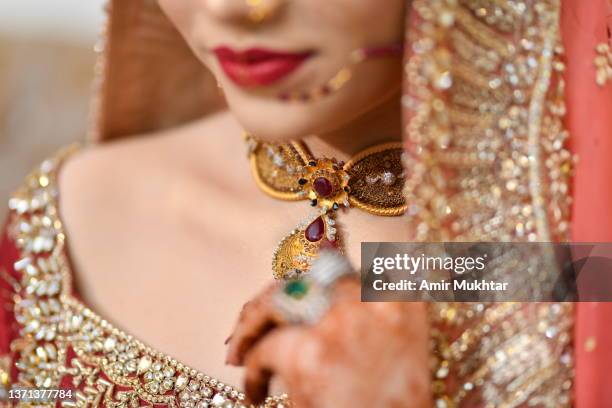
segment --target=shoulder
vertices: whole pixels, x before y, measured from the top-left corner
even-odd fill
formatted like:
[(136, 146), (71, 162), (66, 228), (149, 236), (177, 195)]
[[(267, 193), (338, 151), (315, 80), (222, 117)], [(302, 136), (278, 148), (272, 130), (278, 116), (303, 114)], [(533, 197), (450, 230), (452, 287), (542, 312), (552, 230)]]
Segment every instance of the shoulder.
[(102, 204), (108, 206), (123, 196), (129, 199), (137, 185), (130, 181), (155, 170), (153, 156), (163, 164), (163, 159), (156, 152), (146, 135), (140, 139), (120, 141), (107, 144), (90, 146), (78, 152), (63, 162), (57, 177), (58, 194), (61, 201), (62, 214), (77, 214), (82, 210), (96, 207)]
[(122, 234), (122, 226), (129, 230), (129, 223), (137, 223), (153, 205), (158, 205), (163, 196), (164, 179), (168, 177), (170, 153), (164, 147), (164, 139), (157, 134), (147, 134), (110, 143), (88, 146), (65, 161), (57, 175), (58, 209), (70, 246), (71, 255), (78, 270), (82, 257), (96, 257), (96, 248), (102, 255), (102, 250)]
[(58, 176), (58, 182), (62, 204), (62, 213), (72, 215), (90, 209), (102, 206), (111, 210), (114, 204), (123, 207), (147, 197), (153, 199), (157, 193), (159, 200), (164, 193), (158, 189), (179, 178), (176, 173), (183, 172), (188, 165), (184, 160), (191, 157), (186, 151), (194, 138), (215, 134), (223, 130), (224, 124), (223, 115), (212, 115), (198, 122), (154, 133), (134, 136), (120, 141), (90, 146), (71, 157), (63, 164)]
[(189, 139), (215, 134), (223, 131), (226, 121), (226, 114), (215, 114), (195, 123), (153, 133), (133, 136), (116, 142), (94, 145), (82, 150), (65, 161), (58, 178), (62, 200), (67, 203), (76, 195), (82, 200), (97, 200), (103, 196), (109, 199), (108, 194), (112, 192), (114, 196), (129, 195), (140, 187), (144, 187), (147, 179), (162, 177), (174, 168), (180, 167), (179, 157), (183, 157)]
[[(57, 179), (60, 205), (59, 210), (70, 245), (70, 251), (77, 270), (83, 259), (95, 260), (105, 256), (112, 257), (112, 251), (135, 240), (137, 235), (151, 233), (160, 217), (172, 217), (172, 209), (180, 204), (189, 183), (194, 183), (194, 170), (201, 160), (201, 153), (192, 147), (193, 140), (218, 133), (225, 123), (221, 115), (212, 115), (198, 122), (150, 134), (138, 135), (115, 142), (90, 146), (77, 153), (63, 163)], [(82, 270), (89, 269), (82, 265)]]

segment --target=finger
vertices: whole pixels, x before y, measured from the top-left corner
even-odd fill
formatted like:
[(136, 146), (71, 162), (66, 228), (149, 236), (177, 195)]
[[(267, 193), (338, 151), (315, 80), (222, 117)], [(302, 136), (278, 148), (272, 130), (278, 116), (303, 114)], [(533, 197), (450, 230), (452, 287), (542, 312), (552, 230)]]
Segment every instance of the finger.
[(233, 365), (243, 365), (244, 356), (257, 341), (282, 323), (275, 309), (273, 302), (273, 296), (276, 291), (277, 285), (273, 285), (245, 305), (242, 311), (238, 322), (235, 327), (233, 332), (227, 341), (228, 347), (226, 358), (226, 363)]
[[(244, 357), (257, 342), (261, 338), (275, 329), (286, 324), (276, 309), (273, 298), (278, 286), (275, 285), (254, 300), (245, 306), (241, 318), (234, 332), (229, 340), (229, 347), (226, 362), (232, 365), (242, 365), (244, 361)], [(345, 302), (343, 301), (360, 302), (360, 286), (358, 280), (346, 278), (339, 280), (334, 291), (334, 297), (336, 302)]]
[(295, 368), (295, 350), (303, 341), (306, 328), (295, 326), (284, 328), (270, 334), (257, 343), (246, 356), (245, 361), (245, 392), (249, 402), (255, 405), (263, 403), (268, 395), (270, 381), (273, 376), (279, 376), (287, 384), (291, 383), (290, 379), (285, 376), (297, 373), (290, 373), (290, 367)]
[(334, 302), (338, 303), (345, 302), (361, 302), (361, 285), (359, 280), (352, 277), (345, 277), (338, 280), (334, 286), (333, 293), (334, 298)]

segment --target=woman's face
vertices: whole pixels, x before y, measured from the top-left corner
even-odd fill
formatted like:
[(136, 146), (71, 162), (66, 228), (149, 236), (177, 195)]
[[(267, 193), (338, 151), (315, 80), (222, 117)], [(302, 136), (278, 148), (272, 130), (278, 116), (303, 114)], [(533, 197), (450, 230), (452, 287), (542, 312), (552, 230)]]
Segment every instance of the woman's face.
[[(323, 134), (337, 129), (398, 94), (401, 84), (401, 55), (371, 58), (355, 65), (351, 64), (355, 49), (385, 47), (400, 44), (403, 38), (405, 0), (159, 0), (161, 6), (180, 31), (196, 55), (214, 74), (223, 90), (230, 108), (245, 129), (260, 138), (275, 140), (298, 138), (313, 134)], [(350, 68), (351, 78), (336, 91), (329, 92), (329, 81), (344, 68)], [(306, 101), (283, 100), (284, 95), (307, 95)]]

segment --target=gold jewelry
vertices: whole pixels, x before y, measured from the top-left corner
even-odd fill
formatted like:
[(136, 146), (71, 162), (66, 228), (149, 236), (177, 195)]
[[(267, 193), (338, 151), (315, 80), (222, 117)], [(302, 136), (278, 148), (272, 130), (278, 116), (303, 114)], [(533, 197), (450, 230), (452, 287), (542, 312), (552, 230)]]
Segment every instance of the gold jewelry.
[(272, 15), (274, 10), (276, 7), (272, 5), (266, 3), (265, 0), (244, 0), (247, 7), (249, 11), (248, 13), (248, 17), (251, 22), (255, 24), (259, 24), (268, 19)]
[(342, 252), (342, 246), (335, 219), (336, 211), (342, 207), (355, 207), (378, 216), (400, 216), (406, 211), (406, 204), (402, 192), (404, 175), (402, 164), (403, 145), (399, 142), (384, 143), (364, 150), (345, 163), (332, 158), (315, 158), (303, 142), (294, 142), (278, 145), (260, 142), (247, 135), (251, 168), (257, 185), (267, 194), (277, 199), (286, 200), (309, 200), (316, 211), (287, 235), (279, 244), (273, 255), (273, 274), (276, 279), (295, 277), (309, 270), (312, 262), (322, 247), (327, 246), (336, 248)]
[(349, 59), (349, 64), (341, 68), (326, 82), (311, 89), (303, 90), (297, 90), (289, 92), (283, 92), (278, 95), (279, 99), (284, 102), (291, 103), (295, 102), (304, 103), (320, 99), (338, 91), (344, 87), (353, 77), (353, 71), (354, 67), (368, 60), (374, 59), (400, 57), (403, 55), (403, 42), (373, 47), (364, 47), (353, 50), (350, 54)]

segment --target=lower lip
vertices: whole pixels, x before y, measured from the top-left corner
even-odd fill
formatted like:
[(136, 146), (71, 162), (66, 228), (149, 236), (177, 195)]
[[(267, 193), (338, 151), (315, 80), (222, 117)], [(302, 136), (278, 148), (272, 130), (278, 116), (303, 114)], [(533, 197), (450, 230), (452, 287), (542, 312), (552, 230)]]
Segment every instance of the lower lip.
[(216, 55), (219, 61), (221, 67), (227, 76), (235, 83), (240, 86), (247, 87), (265, 86), (274, 84), (288, 76), (300, 67), (311, 54), (272, 54), (267, 58), (260, 59), (250, 62), (234, 57), (225, 55), (217, 51)]

